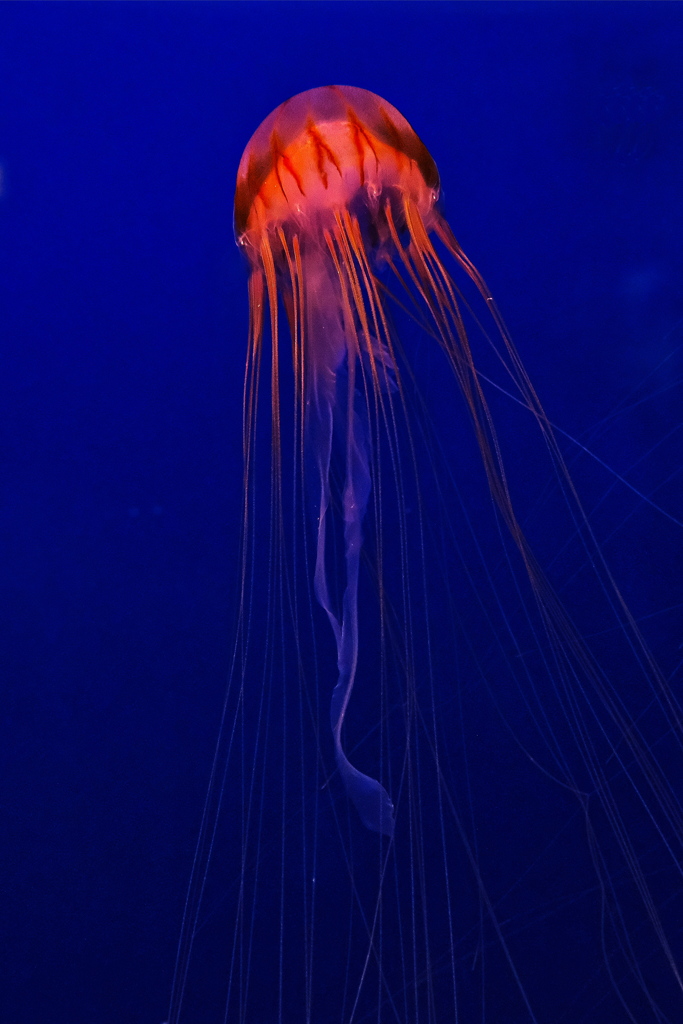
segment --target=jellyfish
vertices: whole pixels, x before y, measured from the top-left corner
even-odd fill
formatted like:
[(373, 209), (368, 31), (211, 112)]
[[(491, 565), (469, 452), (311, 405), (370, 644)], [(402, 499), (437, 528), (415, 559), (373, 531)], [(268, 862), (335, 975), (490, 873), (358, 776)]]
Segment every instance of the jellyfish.
[[(243, 500), (238, 623), (229, 686), (186, 908), (169, 1021), (179, 1022), (192, 962), (199, 960), (195, 989), (205, 985), (196, 946), (222, 918), (229, 952), (222, 959), (224, 1017), (241, 1021), (439, 1022), (462, 1019), (551, 1020), (551, 1003), (600, 1017), (602, 1004), (631, 1021), (662, 1020), (683, 993), (678, 926), (683, 812), (668, 758), (680, 750), (681, 704), (653, 656), (605, 555), (559, 441), (484, 279), (460, 246), (442, 211), (437, 164), (408, 122), (389, 102), (362, 88), (332, 85), (298, 94), (271, 113), (250, 139), (238, 168), (234, 233), (249, 266), (249, 324), (243, 406)], [(525, 787), (548, 790), (540, 801), (553, 839), (534, 839), (534, 868), (562, 844), (591, 870), (593, 883), (553, 899), (547, 877), (547, 913), (577, 929), (576, 907), (592, 898), (599, 943), (577, 943), (583, 992), (543, 993), (544, 952), (536, 949), (539, 971), (522, 966), (526, 909), (514, 896), (532, 866), (515, 863), (514, 842), (499, 846), (511, 863), (506, 883), (491, 882), (487, 845), (502, 833), (535, 832), (538, 822), (528, 809)], [(547, 460), (550, 479), (539, 517), (564, 524), (564, 538), (544, 564), (529, 536), (535, 519), (507, 467), (525, 458)], [(489, 781), (478, 791), (469, 766), (474, 737), (489, 728), (497, 729), (486, 756)], [(211, 879), (209, 865), (232, 833), (233, 882), (227, 891)], [(432, 408), (414, 359), (416, 350), (433, 365), (429, 387), (447, 398), (446, 430)], [(474, 513), (467, 508), (453, 466), (460, 458), (478, 488)], [(521, 756), (517, 777), (499, 751), (505, 742)], [(495, 793), (484, 828), (474, 820), (488, 790)], [(503, 974), (515, 993), (497, 1002)], [(653, 849), (663, 852), (665, 866), (651, 872)], [(474, 640), (474, 621), (485, 624), (487, 641)], [(476, 972), (479, 980), (474, 996), (463, 979)]]

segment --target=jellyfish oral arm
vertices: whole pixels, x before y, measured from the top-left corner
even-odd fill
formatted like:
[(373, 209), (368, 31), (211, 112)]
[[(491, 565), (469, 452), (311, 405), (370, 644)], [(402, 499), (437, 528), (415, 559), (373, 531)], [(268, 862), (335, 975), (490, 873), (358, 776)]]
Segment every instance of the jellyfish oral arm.
[[(362, 545), (362, 525), (371, 489), (367, 437), (360, 417), (355, 410), (355, 351), (351, 347), (346, 355), (348, 372), (346, 401), (344, 415), (338, 416), (336, 389), (337, 369), (313, 374), (315, 396), (311, 405), (314, 411), (317, 464), (320, 486), (320, 497), (314, 587), (317, 600), (327, 613), (336, 640), (338, 677), (332, 696), (330, 714), (337, 766), (348, 794), (367, 828), (391, 837), (394, 829), (394, 808), (388, 793), (378, 781), (362, 773), (349, 762), (342, 745), (341, 731), (355, 681), (359, 646), (358, 611), (358, 586)], [(341, 419), (345, 433), (345, 473), (343, 501), (345, 569), (346, 578), (340, 619), (335, 615), (330, 597), (326, 563), (326, 535), (330, 496), (330, 460), (336, 424)], [(338, 346), (325, 346), (331, 352)]]

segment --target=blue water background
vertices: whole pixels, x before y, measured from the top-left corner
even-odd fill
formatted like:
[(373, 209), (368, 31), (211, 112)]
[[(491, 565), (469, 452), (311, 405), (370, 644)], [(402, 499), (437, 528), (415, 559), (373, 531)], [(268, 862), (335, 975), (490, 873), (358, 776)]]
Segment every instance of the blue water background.
[[(663, 392), (659, 400), (634, 409), (603, 441), (599, 456), (622, 473), (649, 452), (633, 473), (634, 485), (650, 493), (676, 470), (671, 442), (650, 450), (680, 422), (681, 343), (683, 335), (683, 6), (663, 3), (266, 3), (3, 4), (0, 10), (0, 349), (2, 579), (0, 621), (2, 971), (0, 1024), (160, 1024), (165, 1015), (183, 899), (225, 684), (235, 609), (241, 482), (241, 394), (247, 323), (246, 271), (232, 240), (232, 198), (237, 164), (249, 136), (275, 105), (301, 90), (335, 82), (359, 85), (385, 96), (413, 124), (439, 164), (448, 217), (462, 246), (487, 278), (551, 418), (579, 438), (627, 395)], [(673, 671), (681, 613), (655, 614), (680, 602), (680, 579), (656, 544), (660, 520), (651, 515), (653, 550), (620, 566), (638, 615), (653, 615), (651, 639)], [(680, 474), (657, 491), (657, 501), (680, 515)]]

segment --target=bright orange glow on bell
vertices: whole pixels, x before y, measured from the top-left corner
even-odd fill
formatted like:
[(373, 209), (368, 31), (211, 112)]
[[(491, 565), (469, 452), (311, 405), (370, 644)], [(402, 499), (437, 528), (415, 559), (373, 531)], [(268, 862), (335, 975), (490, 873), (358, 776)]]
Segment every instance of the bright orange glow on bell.
[(360, 195), (370, 210), (382, 196), (383, 204), (392, 189), (398, 189), (416, 206), (423, 220), (428, 221), (439, 191), (438, 172), (429, 152), (404, 118), (394, 107), (374, 94), (358, 88), (330, 86), (304, 92), (278, 107), (261, 125), (248, 144), (238, 170), (235, 204), (235, 227), (240, 242), (258, 246), (263, 235), (289, 222), (303, 229), (307, 220), (318, 219), (326, 228), (334, 227), (335, 212), (351, 206)]

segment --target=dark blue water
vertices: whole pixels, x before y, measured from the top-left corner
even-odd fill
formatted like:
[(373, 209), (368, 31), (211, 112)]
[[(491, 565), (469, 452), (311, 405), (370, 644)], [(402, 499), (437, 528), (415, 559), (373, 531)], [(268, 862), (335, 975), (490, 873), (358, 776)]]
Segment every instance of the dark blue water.
[[(609, 492), (594, 518), (602, 549), (674, 692), (681, 684), (681, 526), (681, 455), (683, 270), (683, 10), (676, 4), (261, 3), (211, 4), (17, 4), (0, 9), (0, 254), (2, 622), (1, 717), (2, 882), (0, 1024), (160, 1024), (165, 1019), (185, 893), (225, 688), (235, 619), (241, 498), (241, 402), (247, 327), (246, 272), (231, 233), (236, 165), (253, 130), (278, 103), (304, 89), (334, 82), (358, 85), (387, 97), (417, 129), (439, 165), (448, 219), (464, 249), (486, 276), (550, 418), (574, 438), (582, 438), (608, 469), (563, 444), (589, 509)], [(601, 962), (601, 904), (591, 864), (573, 874), (586, 849), (585, 831), (561, 795), (545, 841), (555, 850), (540, 887), (499, 911), (539, 1021), (607, 1023), (629, 1019)], [(532, 827), (523, 788), (511, 777), (497, 826), (495, 799), (484, 814), (501, 844), (486, 868), (493, 899), (537, 857), (524, 848)], [(633, 953), (662, 1016), (619, 975), (639, 1020), (680, 1020), (682, 998), (660, 957), (648, 960), (649, 925), (628, 905), (638, 923)], [(497, 953), (491, 971), (464, 1000), (463, 1020), (531, 1020)], [(676, 873), (648, 834), (642, 858), (679, 962), (683, 943)], [(653, 756), (681, 793), (683, 773), (658, 725), (647, 733), (649, 698), (634, 696)], [(519, 495), (542, 493), (549, 469), (526, 459), (510, 445)], [(569, 946), (595, 948), (595, 972), (563, 956), (566, 903), (573, 905)], [(497, 775), (513, 770), (507, 757), (483, 749), (473, 762)], [(482, 953), (475, 934), (459, 947), (460, 963), (478, 971)], [(197, 1001), (186, 1021), (222, 1020), (222, 1010)], [(554, 552), (552, 522), (541, 522), (535, 539), (541, 554)], [(220, 978), (227, 954), (218, 947), (207, 971)], [(319, 1023), (343, 1019), (333, 996)], [(503, 856), (514, 864), (498, 885), (494, 868)], [(472, 893), (473, 879), (465, 875), (452, 881)], [(554, 948), (552, 971), (542, 957), (548, 943)]]

